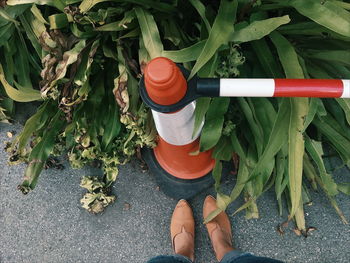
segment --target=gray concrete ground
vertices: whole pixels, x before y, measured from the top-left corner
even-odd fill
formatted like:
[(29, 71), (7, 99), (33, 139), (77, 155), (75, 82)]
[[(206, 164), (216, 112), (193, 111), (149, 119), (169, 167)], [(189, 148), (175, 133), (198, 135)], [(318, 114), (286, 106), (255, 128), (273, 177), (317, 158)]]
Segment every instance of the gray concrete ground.
[[(93, 175), (99, 172), (90, 168), (79, 170), (72, 170), (66, 163), (63, 171), (47, 170), (42, 173), (37, 188), (27, 196), (23, 196), (16, 188), (21, 181), (25, 166), (8, 166), (6, 154), (1, 146), (0, 158), (0, 262), (110, 262), (146, 262), (150, 257), (160, 254), (172, 254), (169, 233), (169, 223), (171, 214), (176, 202), (158, 191), (153, 176), (147, 173), (142, 173), (136, 160), (121, 168), (119, 178), (113, 189), (118, 198), (102, 215), (89, 215), (78, 203), (84, 190), (78, 186), (82, 175)], [(245, 220), (244, 212), (231, 217), (235, 245), (242, 250), (252, 252), (258, 255), (273, 257), (288, 262), (350, 262), (350, 227), (342, 223), (324, 195), (316, 193), (312, 194), (314, 205), (305, 207), (308, 225), (318, 227), (308, 238), (298, 237), (291, 231), (292, 227), (281, 237), (276, 231), (276, 226), (285, 220), (287, 216), (279, 217), (273, 192), (267, 192), (258, 202), (261, 218), (256, 220)], [(191, 201), (196, 220), (196, 262), (216, 262), (201, 217), (202, 202), (207, 193), (215, 194), (210, 188), (206, 193), (202, 193)], [(17, 123), (13, 125), (0, 124), (0, 140), (1, 144), (8, 139), (6, 135), (7, 131), (20, 130), (21, 125)], [(350, 220), (350, 197), (340, 194), (337, 200), (346, 217)], [(347, 169), (337, 170), (337, 176), (349, 181), (350, 177)], [(242, 204), (242, 200), (238, 200), (228, 210), (229, 215)], [(235, 184), (233, 180), (224, 185), (224, 189), (229, 190)], [(125, 202), (131, 205), (129, 210), (124, 210)], [(18, 118), (20, 122), (26, 116), (23, 112)], [(334, 159), (333, 167), (338, 165)]]

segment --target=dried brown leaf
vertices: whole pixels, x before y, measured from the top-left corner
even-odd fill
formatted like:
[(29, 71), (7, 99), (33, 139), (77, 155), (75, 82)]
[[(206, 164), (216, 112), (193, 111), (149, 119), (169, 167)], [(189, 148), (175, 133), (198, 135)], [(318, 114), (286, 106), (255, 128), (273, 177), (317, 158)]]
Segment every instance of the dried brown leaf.
[(7, 0), (0, 0), (0, 7), (3, 8), (7, 5), (6, 4)]
[(123, 210), (127, 211), (131, 209), (131, 205), (129, 203), (125, 202), (124, 201), (124, 206)]
[(49, 157), (45, 164), (44, 168), (46, 169), (53, 168), (59, 170), (63, 170), (64, 168), (64, 167), (60, 160), (56, 158), (52, 157)]
[(127, 89), (127, 82), (120, 79), (122, 78), (119, 77), (115, 79), (115, 88), (113, 89), (113, 93), (115, 97), (116, 101), (120, 108), (122, 112), (122, 113), (126, 113), (128, 111), (129, 107), (129, 97)]
[(283, 222), (281, 226), (284, 228), (288, 227), (288, 225), (289, 221), (284, 221), (286, 222)]
[(230, 172), (234, 175), (236, 175), (238, 173), (239, 161), (239, 157), (237, 153), (233, 153), (232, 160), (233, 160), (233, 164), (234, 166), (232, 171)]
[(298, 236), (300, 236), (302, 233), (299, 229), (295, 228), (294, 230), (293, 228), (293, 232)]
[(279, 234), (280, 235), (284, 235), (285, 232), (284, 231), (280, 224), (279, 223), (276, 229), (276, 230)]
[(136, 150), (136, 155), (138, 159), (140, 162), (140, 167), (142, 172), (144, 173), (149, 170), (148, 169), (148, 168), (147, 164), (143, 158), (141, 152), (141, 147), (137, 147)]
[(140, 69), (142, 74), (144, 73), (144, 70), (147, 65), (147, 63), (143, 61), (142, 61), (140, 65)]

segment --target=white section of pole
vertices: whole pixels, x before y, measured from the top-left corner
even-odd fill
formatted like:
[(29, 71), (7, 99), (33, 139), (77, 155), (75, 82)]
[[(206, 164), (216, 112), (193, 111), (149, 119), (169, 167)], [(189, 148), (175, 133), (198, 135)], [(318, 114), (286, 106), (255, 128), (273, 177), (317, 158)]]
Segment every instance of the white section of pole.
[(349, 79), (347, 80), (342, 80), (343, 84), (343, 92), (341, 98), (350, 98), (350, 81)]
[(222, 78), (224, 79), (220, 79), (220, 97), (273, 97), (275, 89), (275, 84), (274, 79), (228, 79)]
[(196, 134), (193, 136), (195, 117), (194, 110), (195, 112), (196, 102), (194, 101), (175, 113), (162, 113), (152, 110), (153, 116), (158, 133), (161, 137), (163, 139), (170, 144), (179, 146), (188, 144), (194, 141), (198, 138), (204, 124), (204, 119)]

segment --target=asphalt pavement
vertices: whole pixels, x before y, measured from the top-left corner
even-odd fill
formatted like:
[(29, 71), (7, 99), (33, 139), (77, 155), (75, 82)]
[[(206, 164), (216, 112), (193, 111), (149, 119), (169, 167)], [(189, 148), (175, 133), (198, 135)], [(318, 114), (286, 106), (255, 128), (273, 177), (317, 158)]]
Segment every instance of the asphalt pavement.
[[(145, 262), (151, 257), (161, 254), (172, 254), (169, 230), (170, 215), (177, 202), (166, 196), (158, 189), (153, 176), (147, 172), (143, 173), (136, 160), (120, 168), (119, 178), (113, 187), (113, 191), (117, 196), (117, 200), (101, 215), (91, 215), (80, 207), (79, 201), (84, 191), (79, 185), (82, 175), (97, 175), (100, 171), (89, 167), (79, 170), (72, 170), (66, 162), (64, 170), (46, 169), (41, 175), (36, 189), (24, 197), (16, 188), (21, 181), (25, 167), (24, 165), (12, 166), (7, 165), (7, 153), (3, 150), (4, 142), (9, 140), (7, 131), (20, 131), (25, 118), (29, 116), (30, 111), (25, 108), (19, 110), (14, 125), (0, 124), (0, 141), (2, 145), (0, 153), (0, 262), (31, 262), (65, 262), (121, 262)], [(321, 193), (312, 192), (313, 206), (305, 206), (307, 225), (318, 228), (306, 238), (296, 235), (292, 230), (292, 223), (282, 236), (276, 231), (277, 225), (285, 221), (287, 214), (279, 217), (273, 191), (269, 191), (258, 200), (260, 219), (246, 220), (244, 211), (230, 217), (232, 225), (235, 246), (244, 251), (248, 251), (258, 255), (271, 257), (288, 262), (350, 262), (350, 226), (343, 224), (325, 196)], [(208, 263), (216, 262), (205, 227), (202, 223), (202, 203), (207, 194), (215, 195), (213, 188), (190, 200), (196, 220), (196, 262)], [(350, 197), (339, 193), (337, 200), (347, 219), (350, 220)], [(350, 174), (348, 168), (336, 170), (336, 180), (350, 181)], [(244, 201), (240, 199), (233, 203), (226, 212), (231, 215)], [(234, 177), (223, 186), (224, 191), (229, 191), (235, 183)], [(330, 167), (337, 167), (340, 160), (333, 159), (330, 163)]]

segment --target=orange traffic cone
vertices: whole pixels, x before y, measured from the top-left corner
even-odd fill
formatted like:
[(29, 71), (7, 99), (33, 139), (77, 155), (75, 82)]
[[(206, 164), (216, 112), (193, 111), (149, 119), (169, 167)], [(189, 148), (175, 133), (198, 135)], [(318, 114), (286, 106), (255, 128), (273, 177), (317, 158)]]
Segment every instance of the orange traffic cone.
[(157, 147), (152, 150), (146, 150), (145, 155), (145, 159), (151, 171), (155, 176), (161, 190), (171, 197), (189, 199), (199, 192), (212, 185), (214, 182), (210, 173), (214, 166), (215, 161), (211, 158), (211, 151), (202, 152), (196, 155), (192, 153), (199, 151), (199, 137), (203, 123), (198, 131), (194, 135), (194, 113), (196, 105), (195, 101), (190, 102), (183, 106), (183, 99), (188, 91), (187, 83), (182, 71), (173, 61), (163, 57), (159, 57), (150, 61), (145, 69), (143, 78), (140, 83), (141, 85), (141, 95), (145, 103), (152, 108), (152, 113), (159, 136)]

